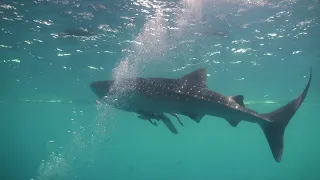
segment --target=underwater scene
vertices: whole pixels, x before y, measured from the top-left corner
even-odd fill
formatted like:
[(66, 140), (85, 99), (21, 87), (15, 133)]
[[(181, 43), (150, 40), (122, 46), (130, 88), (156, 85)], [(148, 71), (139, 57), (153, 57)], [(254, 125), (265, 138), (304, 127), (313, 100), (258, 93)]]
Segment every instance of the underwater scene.
[(320, 0), (0, 0), (0, 83), (1, 157), (0, 180), (320, 180), (320, 111), (320, 50)]

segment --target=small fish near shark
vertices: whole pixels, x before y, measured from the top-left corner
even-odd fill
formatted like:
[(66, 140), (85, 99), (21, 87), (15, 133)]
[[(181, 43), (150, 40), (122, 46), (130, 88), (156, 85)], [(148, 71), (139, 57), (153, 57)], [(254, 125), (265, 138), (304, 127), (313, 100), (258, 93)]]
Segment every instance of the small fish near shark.
[(119, 90), (115, 85), (115, 80), (97, 81), (90, 84), (91, 89), (98, 98), (103, 99), (105, 103), (124, 111), (137, 113), (141, 119), (151, 120), (154, 119), (165, 122), (164, 123), (172, 133), (176, 134), (178, 133), (172, 122), (164, 113), (168, 113), (175, 117), (180, 121), (178, 114), (187, 116), (199, 124), (204, 115), (209, 115), (225, 119), (231, 126), (236, 127), (240, 121), (245, 121), (258, 124), (262, 128), (274, 158), (278, 164), (281, 160), (284, 146), (284, 135), (285, 129), (289, 122), (303, 102), (308, 92), (312, 77), (312, 73), (311, 68), (308, 82), (302, 93), (297, 97), (285, 105), (271, 112), (262, 114), (246, 107), (243, 101), (243, 95), (225, 96), (209, 89), (206, 84), (206, 69), (202, 68), (192, 72), (182, 77), (174, 79), (166, 78), (144, 78), (140, 77), (121, 80), (126, 87), (125, 92), (115, 98), (109, 98), (113, 95), (117, 94)]

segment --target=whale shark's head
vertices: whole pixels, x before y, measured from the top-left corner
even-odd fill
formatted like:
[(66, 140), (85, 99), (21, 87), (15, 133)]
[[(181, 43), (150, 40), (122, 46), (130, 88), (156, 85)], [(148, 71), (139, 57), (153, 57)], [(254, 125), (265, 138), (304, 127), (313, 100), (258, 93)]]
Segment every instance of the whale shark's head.
[(101, 101), (102, 102), (120, 109), (128, 108), (130, 106), (138, 106), (140, 102), (141, 98), (139, 95), (139, 88), (143, 89), (142, 87), (138, 86), (138, 88), (136, 88), (136, 84), (138, 79), (132, 78), (134, 79), (126, 79), (119, 81), (112, 80), (100, 81), (91, 82), (90, 87), (92, 91)]
[(100, 99), (104, 99), (107, 97), (116, 96), (112, 98), (118, 98), (120, 97), (127, 98), (126, 94), (130, 96), (132, 93), (136, 92), (136, 86), (139, 78), (133, 78), (131, 79), (126, 79), (115, 81), (116, 80), (96, 81), (91, 83), (90, 86), (91, 89), (96, 96)]
[(114, 83), (114, 81), (112, 80), (109, 80), (105, 81), (96, 81), (91, 83), (90, 86), (91, 89), (96, 96), (100, 99), (101, 99), (109, 95), (111, 91), (112, 86)]

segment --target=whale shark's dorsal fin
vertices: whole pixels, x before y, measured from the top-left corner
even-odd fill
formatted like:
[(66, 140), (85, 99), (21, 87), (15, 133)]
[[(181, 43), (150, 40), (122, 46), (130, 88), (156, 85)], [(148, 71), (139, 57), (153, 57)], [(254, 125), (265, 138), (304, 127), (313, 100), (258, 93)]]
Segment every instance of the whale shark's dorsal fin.
[[(241, 106), (243, 106), (244, 108), (245, 105), (243, 101), (244, 100), (244, 96), (242, 95), (235, 95), (233, 96), (229, 96), (232, 100)], [(240, 119), (232, 118), (227, 118), (226, 120), (228, 121), (231, 126), (236, 127), (237, 127), (238, 123), (239, 124), (241, 120)]]
[(245, 106), (243, 100), (244, 102), (244, 99), (243, 95), (234, 95), (236, 96), (231, 96), (232, 99), (237, 103), (242, 106)]
[(203, 68), (194, 71), (180, 78), (179, 81), (181, 81), (183, 84), (188, 85), (198, 86), (200, 87), (207, 88), (206, 81), (206, 70), (207, 69)]

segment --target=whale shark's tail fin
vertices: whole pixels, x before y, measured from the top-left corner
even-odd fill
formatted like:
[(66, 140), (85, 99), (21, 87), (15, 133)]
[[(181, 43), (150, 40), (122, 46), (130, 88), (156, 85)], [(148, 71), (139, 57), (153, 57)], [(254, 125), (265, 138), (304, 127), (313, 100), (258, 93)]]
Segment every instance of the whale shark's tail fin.
[(289, 122), (300, 106), (303, 102), (308, 92), (312, 76), (312, 71), (310, 68), (310, 74), (308, 83), (305, 88), (303, 92), (296, 98), (280, 108), (273, 111), (269, 113), (263, 114), (267, 119), (271, 121), (271, 122), (263, 124), (260, 125), (266, 137), (270, 147), (273, 155), (276, 161), (279, 162), (281, 161), (284, 145), (284, 135), (285, 129)]

